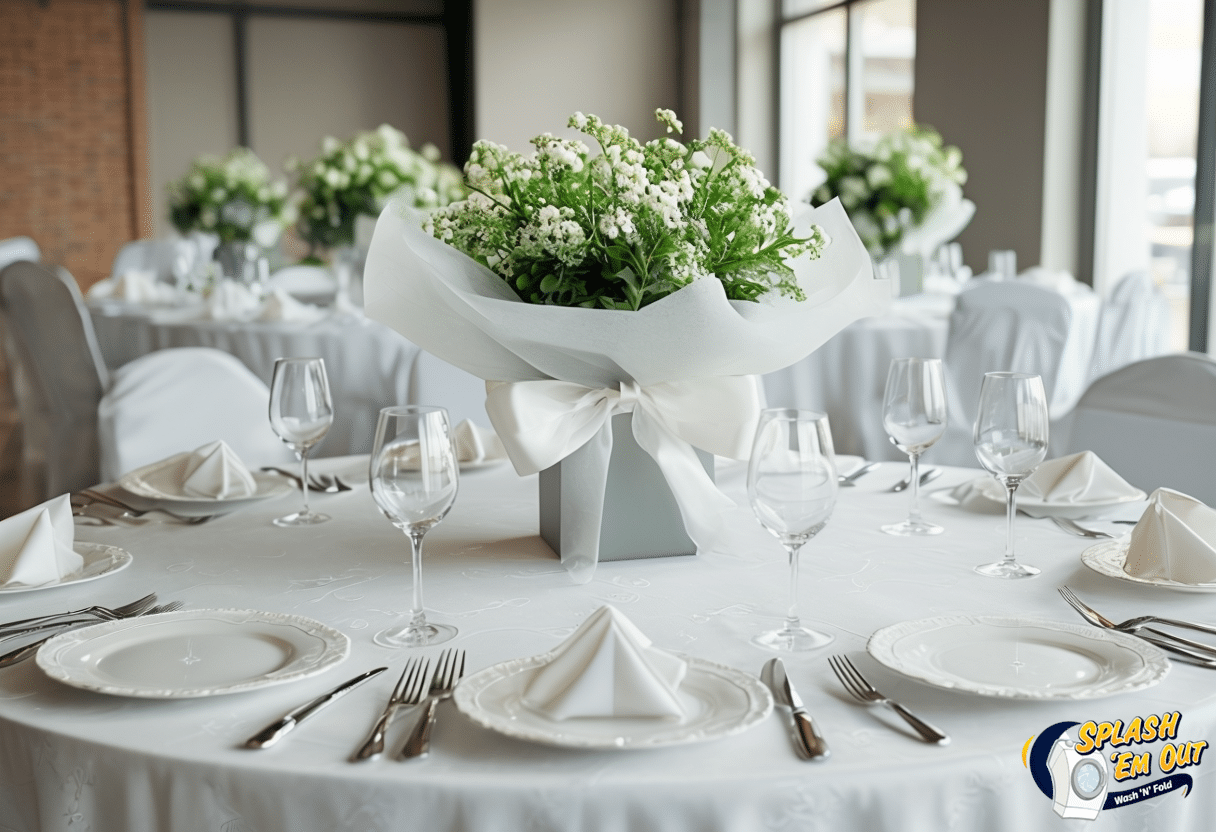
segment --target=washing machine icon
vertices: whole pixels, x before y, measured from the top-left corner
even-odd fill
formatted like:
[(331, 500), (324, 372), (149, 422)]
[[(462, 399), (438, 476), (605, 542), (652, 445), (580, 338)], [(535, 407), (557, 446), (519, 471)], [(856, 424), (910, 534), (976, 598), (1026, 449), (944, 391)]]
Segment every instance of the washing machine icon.
[(1047, 766), (1053, 785), (1053, 809), (1061, 818), (1076, 818), (1094, 820), (1102, 810), (1109, 785), (1105, 759), (1096, 754), (1082, 755), (1074, 750), (1075, 742), (1066, 731), (1054, 743), (1048, 755)]

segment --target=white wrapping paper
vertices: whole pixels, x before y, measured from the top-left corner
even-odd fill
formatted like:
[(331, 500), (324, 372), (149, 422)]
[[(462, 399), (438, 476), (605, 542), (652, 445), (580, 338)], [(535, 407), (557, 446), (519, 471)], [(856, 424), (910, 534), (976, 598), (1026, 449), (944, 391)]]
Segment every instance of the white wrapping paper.
[[(795, 231), (805, 236), (812, 224), (821, 226), (831, 241), (818, 261), (803, 256), (790, 262), (808, 298), (802, 302), (775, 296), (759, 302), (729, 301), (719, 280), (707, 276), (636, 312), (534, 305), (521, 301), (503, 280), (461, 252), (421, 231), (421, 216), (397, 200), (386, 207), (377, 224), (365, 266), (365, 306), (368, 316), (389, 326), (433, 354), (487, 381), (514, 383), (555, 379), (581, 386), (592, 399), (611, 396), (616, 413), (642, 400), (656, 401), (649, 388), (669, 382), (705, 385), (710, 396), (724, 387), (758, 391), (756, 384), (723, 384), (723, 377), (764, 374), (799, 361), (851, 322), (884, 311), (891, 301), (890, 281), (874, 279), (870, 258), (836, 200), (815, 210), (807, 207), (795, 219)], [(687, 412), (669, 415), (681, 423), (679, 430), (662, 430), (654, 451), (642, 435), (638, 441), (657, 459), (690, 456), (689, 442), (726, 456), (745, 457), (759, 407), (758, 399), (736, 404), (731, 420), (707, 411), (704, 421), (686, 424)], [(536, 457), (534, 444), (528, 451), (512, 443), (513, 426), (535, 421), (526, 414), (490, 409), (491, 420), (518, 470), (530, 469), (522, 460)], [(667, 466), (663, 468), (687, 522), (687, 507), (704, 494), (704, 484), (689, 465), (676, 464), (689, 478), (673, 482)], [(586, 534), (578, 552), (562, 552), (563, 562), (576, 569), (576, 580), (590, 580), (586, 565), (596, 561), (598, 523), (595, 536)], [(611, 422), (605, 418), (593, 434), (611, 450)], [(500, 393), (500, 402), (535, 402), (536, 396)], [(690, 528), (688, 533), (699, 546), (709, 543)], [(565, 392), (558, 397), (570, 402), (583, 398)], [(603, 478), (607, 478), (607, 454), (603, 454)], [(622, 384), (631, 390), (622, 404)], [(571, 405), (571, 420), (581, 419)], [(659, 417), (640, 423), (668, 421)]]

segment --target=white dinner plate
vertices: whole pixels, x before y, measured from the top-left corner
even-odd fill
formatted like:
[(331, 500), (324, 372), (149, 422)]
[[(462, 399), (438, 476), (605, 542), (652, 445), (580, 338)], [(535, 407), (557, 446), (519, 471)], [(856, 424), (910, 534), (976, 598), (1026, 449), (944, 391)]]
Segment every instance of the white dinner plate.
[(349, 637), (319, 622), (300, 616), (248, 610), (186, 610), (101, 623), (58, 635), (39, 648), (36, 661), (48, 676), (71, 686), (107, 694), (145, 698), (180, 699), (226, 694), (290, 682), (316, 675), (343, 661), (349, 652)]
[(251, 472), (256, 486), (255, 492), (252, 496), (210, 499), (170, 492), (149, 482), (146, 476), (148, 468), (140, 468), (125, 475), (117, 482), (120, 487), (131, 494), (158, 504), (166, 510), (184, 517), (209, 515), (219, 512), (229, 512), (260, 501), (280, 498), (295, 491), (295, 485), (289, 480), (277, 474), (258, 471)]
[(677, 693), (688, 715), (681, 721), (659, 718), (577, 718), (555, 721), (524, 706), (520, 699), (535, 670), (550, 660), (549, 654), (508, 661), (495, 665), (464, 679), (455, 689), (454, 700), (458, 708), (475, 723), (515, 738), (556, 746), (597, 749), (621, 749), (650, 748), (712, 740), (745, 731), (766, 718), (774, 706), (771, 694), (757, 677), (716, 663), (685, 656), (689, 667)]
[(1149, 578), (1130, 575), (1124, 571), (1130, 543), (1130, 534), (1118, 539), (1101, 543), (1084, 550), (1081, 555), (1082, 562), (1092, 570), (1105, 576), (1143, 585), (1166, 588), (1184, 592), (1205, 593), (1216, 593), (1216, 583), (1189, 584), (1162, 578)]
[[(1016, 500), (1016, 507), (1035, 517), (1058, 517), (1072, 519), (1094, 518), (1110, 513), (1128, 504), (1143, 501), (1148, 495), (1138, 489), (1136, 494), (1115, 500), (1075, 502), (1057, 502), (1045, 501), (1026, 496), (1019, 490)], [(992, 477), (978, 478), (971, 483), (979, 493), (996, 507), (1004, 507), (1006, 499), (1003, 487)], [(960, 505), (950, 492), (954, 489), (942, 489), (930, 495), (931, 499), (947, 505)]]
[(1031, 700), (1078, 700), (1104, 697), (1139, 690), (1159, 683), (1169, 671), (1169, 663), (1162, 651), (1138, 638), (1126, 634), (1077, 624), (1013, 617), (977, 615), (952, 615), (899, 623), (874, 632), (866, 647), (876, 660), (895, 671), (936, 687), (994, 697)]
[(113, 574), (129, 566), (133, 559), (129, 552), (114, 546), (76, 541), (73, 546), (76, 553), (81, 555), (84, 561), (81, 569), (53, 583), (36, 586), (22, 586), (0, 587), (0, 594), (28, 592), (49, 589), (91, 581)]

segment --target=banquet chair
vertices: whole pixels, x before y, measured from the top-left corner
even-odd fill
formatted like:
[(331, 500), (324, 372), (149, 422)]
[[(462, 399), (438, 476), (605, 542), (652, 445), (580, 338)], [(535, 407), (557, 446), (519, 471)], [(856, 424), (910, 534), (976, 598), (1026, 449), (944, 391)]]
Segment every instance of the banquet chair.
[(110, 380), (83, 300), (73, 277), (62, 269), (20, 260), (0, 270), (0, 304), (21, 370), (21, 383), (15, 390), (23, 427), (23, 482), (29, 495), (44, 499), (98, 483), (99, 461), (97, 406)]
[(972, 466), (976, 464), (971, 435), (984, 373), (995, 371), (1016, 371), (1041, 375), (1053, 422), (1071, 412), (1088, 370), (1093, 343), (1073, 323), (1073, 308), (1068, 298), (1053, 289), (1022, 281), (976, 281), (958, 296), (957, 306), (951, 316), (944, 361), (949, 405), (948, 425), (944, 436), (924, 455), (927, 462)]
[(1089, 377), (1090, 382), (1134, 362), (1168, 353), (1169, 313), (1168, 302), (1146, 271), (1136, 271), (1128, 274), (1118, 282), (1103, 305)]
[(175, 236), (163, 238), (138, 240), (125, 244), (117, 254), (111, 268), (111, 278), (117, 278), (128, 272), (135, 271), (151, 272), (157, 280), (167, 281), (175, 279), (178, 273), (186, 274), (203, 261), (209, 261), (219, 240), (215, 236), (195, 232), (185, 237)]
[(490, 427), (489, 419), (485, 408), (486, 388), (483, 380), (434, 356), (424, 350), (419, 350), (411, 369), (409, 404), (442, 406), (448, 410), (450, 423), (454, 426), (467, 419), (483, 427)]
[(282, 289), (297, 299), (313, 303), (328, 303), (333, 297), (337, 289), (336, 279), (328, 268), (320, 266), (296, 265), (282, 268), (272, 273), (268, 285), (270, 289)]
[(268, 422), (269, 388), (238, 359), (220, 350), (199, 347), (170, 349), (153, 352), (127, 363), (115, 371), (113, 386), (102, 396), (98, 409), (102, 480), (111, 481), (134, 469), (222, 438), (250, 468), (266, 465), (288, 465), (296, 457), (275, 435)]
[(41, 258), (40, 248), (34, 240), (26, 236), (19, 236), (0, 241), (0, 269), (20, 260), (26, 260), (37, 263)]
[(1162, 486), (1181, 491), (1216, 506), (1216, 360), (1199, 353), (1183, 353), (1149, 358), (1129, 365), (1092, 382), (1076, 407), (1068, 452), (1091, 450), (1128, 481), (1147, 492)]

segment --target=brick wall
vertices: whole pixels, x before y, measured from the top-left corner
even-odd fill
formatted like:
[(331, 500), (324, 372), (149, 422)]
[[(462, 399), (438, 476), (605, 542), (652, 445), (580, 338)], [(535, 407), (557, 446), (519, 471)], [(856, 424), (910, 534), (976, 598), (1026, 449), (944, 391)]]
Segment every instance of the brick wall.
[(0, 4), (0, 239), (25, 234), (38, 241), (46, 261), (66, 266), (84, 288), (106, 275), (118, 248), (127, 241), (152, 234), (151, 200), (147, 185), (147, 142), (144, 111), (142, 3), (137, 0), (6, 0)]

